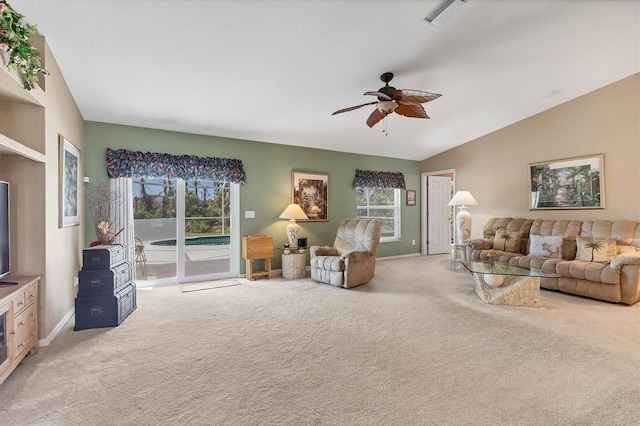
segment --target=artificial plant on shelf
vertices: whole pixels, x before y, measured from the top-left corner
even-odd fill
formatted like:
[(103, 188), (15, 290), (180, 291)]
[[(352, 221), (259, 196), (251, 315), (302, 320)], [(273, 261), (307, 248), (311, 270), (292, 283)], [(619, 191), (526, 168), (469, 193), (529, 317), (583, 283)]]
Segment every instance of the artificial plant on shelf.
[(114, 221), (114, 213), (123, 202), (119, 194), (111, 189), (109, 184), (93, 184), (88, 186), (86, 198), (87, 207), (89, 208), (96, 232), (96, 236), (97, 240), (91, 243), (90, 246), (106, 244), (114, 244), (117, 237), (125, 228), (122, 228), (116, 232)]
[(41, 53), (33, 46), (31, 37), (39, 34), (37, 26), (28, 24), (23, 20), (24, 16), (15, 11), (5, 0), (0, 0), (0, 53), (4, 54), (7, 68), (12, 69), (20, 69), (22, 76), (24, 88), (27, 90), (32, 90), (39, 81), (38, 73), (49, 75), (48, 71), (42, 67), (41, 58)]

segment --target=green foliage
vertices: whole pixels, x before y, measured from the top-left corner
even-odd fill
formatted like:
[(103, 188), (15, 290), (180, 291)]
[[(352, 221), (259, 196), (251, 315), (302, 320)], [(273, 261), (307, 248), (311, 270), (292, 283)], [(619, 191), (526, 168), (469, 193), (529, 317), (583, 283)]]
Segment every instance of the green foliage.
[(372, 206), (394, 206), (394, 189), (380, 189), (360, 188), (356, 188), (357, 199), (356, 202), (358, 206), (363, 206), (367, 205)]
[(18, 13), (4, 0), (0, 0), (0, 52), (6, 52), (8, 60), (6, 68), (13, 69), (21, 68), (24, 88), (27, 90), (32, 90), (39, 81), (38, 74), (41, 73), (48, 76), (48, 71), (42, 67), (40, 52), (32, 45), (31, 36), (39, 34), (36, 25), (30, 25), (22, 21), (24, 16)]
[(595, 256), (595, 252), (599, 252), (603, 247), (603, 244), (599, 241), (592, 239), (590, 239), (584, 244), (585, 248), (590, 248), (592, 252), (591, 262), (592, 261), (593, 262)]
[(506, 232), (502, 234), (501, 237), (505, 242), (505, 247), (508, 242), (513, 240), (513, 236), (508, 232)]
[[(230, 201), (229, 184), (192, 181), (188, 181), (185, 196), (185, 231), (187, 235), (215, 235), (228, 234), (230, 227)], [(133, 184), (140, 187), (140, 196), (134, 197), (134, 219), (149, 219), (176, 218), (176, 192), (171, 181), (165, 181), (161, 183), (157, 180), (147, 180), (143, 178)]]
[(359, 207), (366, 207), (366, 209), (358, 208), (358, 217), (376, 218), (382, 220), (382, 236), (394, 235), (395, 223), (395, 190), (391, 188), (356, 188), (356, 205)]

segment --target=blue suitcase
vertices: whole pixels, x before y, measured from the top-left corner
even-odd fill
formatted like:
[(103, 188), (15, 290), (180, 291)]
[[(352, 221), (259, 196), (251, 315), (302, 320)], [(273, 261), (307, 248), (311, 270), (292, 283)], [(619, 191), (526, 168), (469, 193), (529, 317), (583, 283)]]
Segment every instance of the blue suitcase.
[(111, 327), (115, 327), (121, 324), (136, 308), (136, 288), (135, 283), (131, 282), (113, 295), (107, 296), (77, 297), (75, 301), (75, 324), (74, 331), (94, 328)]

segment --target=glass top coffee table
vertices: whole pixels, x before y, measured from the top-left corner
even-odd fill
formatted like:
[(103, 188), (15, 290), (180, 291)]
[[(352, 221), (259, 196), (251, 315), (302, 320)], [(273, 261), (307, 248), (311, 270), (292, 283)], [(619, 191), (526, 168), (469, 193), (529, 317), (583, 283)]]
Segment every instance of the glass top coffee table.
[(479, 298), (488, 304), (534, 307), (538, 306), (540, 294), (540, 277), (558, 277), (559, 275), (535, 269), (529, 269), (502, 263), (491, 264), (486, 262), (463, 260), (459, 262), (474, 275), (474, 289)]

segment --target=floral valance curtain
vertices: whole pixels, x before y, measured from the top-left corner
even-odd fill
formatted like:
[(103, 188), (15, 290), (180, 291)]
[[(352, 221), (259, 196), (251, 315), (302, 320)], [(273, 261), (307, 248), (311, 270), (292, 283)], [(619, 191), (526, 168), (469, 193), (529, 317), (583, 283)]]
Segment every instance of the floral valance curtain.
[(384, 172), (372, 171), (356, 170), (356, 173), (354, 181), (354, 187), (367, 188), (383, 188), (406, 189), (403, 173)]
[(210, 157), (202, 157), (186, 155), (175, 155), (160, 153), (143, 152), (121, 149), (113, 150), (107, 147), (106, 154), (107, 173), (110, 178), (126, 177), (131, 178), (180, 178), (186, 180), (197, 180), (219, 182), (246, 183), (246, 176), (241, 160)]

